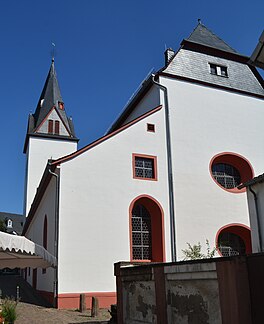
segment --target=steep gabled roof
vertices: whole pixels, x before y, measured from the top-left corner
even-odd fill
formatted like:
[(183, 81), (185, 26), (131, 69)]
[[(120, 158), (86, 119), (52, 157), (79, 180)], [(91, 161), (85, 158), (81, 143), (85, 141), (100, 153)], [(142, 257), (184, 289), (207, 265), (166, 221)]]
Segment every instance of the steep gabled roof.
[[(60, 90), (56, 72), (54, 62), (53, 58), (45, 83), (41, 94), (34, 114), (30, 114), (28, 121), (28, 126), (24, 149), (25, 154), (28, 141), (28, 136), (31, 135), (38, 136), (41, 134), (45, 137), (54, 138), (62, 138), (77, 141), (79, 140), (76, 137), (73, 124), (72, 119), (67, 117), (64, 107), (64, 105)], [(45, 133), (46, 134), (39, 133), (38, 128), (45, 120), (53, 108), (55, 109), (69, 133), (69, 136), (65, 136)]]
[(210, 47), (224, 51), (236, 54), (238, 54), (238, 52), (232, 48), (225, 42), (211, 31), (205, 26), (203, 24), (199, 23), (191, 34), (186, 40), (195, 43)]

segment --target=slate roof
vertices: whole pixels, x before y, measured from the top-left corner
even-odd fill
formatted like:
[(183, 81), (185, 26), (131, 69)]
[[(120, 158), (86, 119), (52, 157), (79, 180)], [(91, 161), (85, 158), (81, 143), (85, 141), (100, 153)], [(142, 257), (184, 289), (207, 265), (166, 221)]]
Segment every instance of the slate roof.
[(69, 137), (57, 135), (49, 134), (45, 134), (46, 137), (62, 137), (75, 140), (76, 141), (78, 140), (75, 134), (73, 123), (72, 119), (67, 117), (65, 110), (59, 109), (59, 102), (63, 103), (56, 72), (55, 68), (54, 59), (52, 61), (45, 83), (41, 94), (34, 114), (30, 114), (28, 120), (27, 137), (25, 142), (24, 151), (25, 153), (29, 134), (30, 135), (37, 134), (36, 131), (38, 127), (43, 121), (51, 110), (54, 107), (68, 129), (70, 133)]
[(205, 26), (202, 24), (200, 22), (191, 34), (187, 39), (187, 40), (195, 43), (200, 44), (214, 48), (228, 52), (238, 54), (238, 53), (220, 38), (211, 31)]
[(19, 235), (21, 235), (25, 221), (25, 216), (20, 214), (9, 213), (5, 212), (0, 212), (0, 220), (2, 220), (5, 222), (9, 219), (13, 220), (12, 221), (12, 228), (7, 228), (7, 232), (10, 233), (15, 232)]
[[(209, 85), (246, 93), (263, 97), (264, 95), (263, 80), (255, 68), (249, 65), (249, 58), (238, 53), (221, 39), (202, 24), (200, 22), (187, 39), (183, 40), (181, 48), (178, 50), (165, 68), (161, 69), (161, 74), (163, 73), (178, 77), (185, 78), (191, 81), (197, 81)], [(217, 75), (210, 74), (210, 68), (209, 64), (213, 64), (227, 67), (228, 78)]]

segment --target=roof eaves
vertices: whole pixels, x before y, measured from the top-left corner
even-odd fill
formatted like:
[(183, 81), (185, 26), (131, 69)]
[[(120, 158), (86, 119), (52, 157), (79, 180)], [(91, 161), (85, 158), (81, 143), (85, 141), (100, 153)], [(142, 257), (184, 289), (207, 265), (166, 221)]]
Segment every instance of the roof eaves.
[(229, 87), (221, 85), (215, 84), (200, 80), (183, 76), (169, 73), (167, 72), (160, 72), (159, 75), (162, 76), (174, 79), (176, 79), (192, 83), (197, 84), (199, 84), (213, 88), (220, 89), (231, 92), (236, 93), (243, 94), (241, 95), (246, 95), (257, 98), (264, 100), (264, 95), (246, 91)]
[(162, 105), (159, 105), (151, 110), (119, 128), (112, 132), (100, 138), (80, 149), (68, 155), (62, 157), (52, 162), (52, 165), (58, 165), (62, 163), (66, 162), (76, 157), (94, 147), (123, 131), (145, 118), (153, 114), (158, 111), (162, 108)]
[(181, 43), (181, 48), (200, 52), (208, 54), (215, 56), (219, 56), (220, 57), (225, 58), (236, 61), (247, 63), (249, 59), (249, 57), (241, 54), (237, 52), (232, 52), (217, 48), (207, 45), (185, 39), (183, 39)]
[(107, 131), (106, 134), (109, 134), (118, 128), (124, 121), (128, 116), (133, 109), (134, 107), (142, 98), (151, 87), (152, 85), (152, 75), (151, 75), (143, 82), (142, 82), (141, 86), (139, 89), (128, 103), (121, 112), (120, 114)]
[(264, 29), (259, 39), (259, 41), (255, 49), (250, 58), (250, 63), (253, 64), (253, 65), (261, 68), (264, 69), (264, 59), (263, 61), (264, 53)]
[(25, 235), (28, 229), (30, 224), (34, 217), (36, 211), (40, 203), (44, 193), (50, 181), (52, 176), (50, 172), (49, 171), (50, 169), (53, 173), (56, 169), (56, 165), (52, 165), (51, 161), (48, 161), (48, 162), (45, 169), (35, 196), (25, 222), (23, 230), (22, 235)]
[(243, 188), (251, 186), (258, 183), (264, 182), (264, 173), (260, 175), (256, 177), (255, 177), (252, 179), (242, 184), (237, 187), (239, 189), (243, 189)]

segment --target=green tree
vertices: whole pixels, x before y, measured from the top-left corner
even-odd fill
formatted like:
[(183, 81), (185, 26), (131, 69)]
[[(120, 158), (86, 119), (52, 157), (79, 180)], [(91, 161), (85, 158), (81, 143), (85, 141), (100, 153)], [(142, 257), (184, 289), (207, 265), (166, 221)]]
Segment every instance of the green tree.
[(0, 231), (5, 232), (6, 232), (6, 226), (4, 221), (2, 220), (0, 220)]
[(188, 247), (187, 249), (183, 249), (182, 251), (184, 255), (184, 260), (190, 260), (203, 259), (212, 258), (214, 257), (216, 252), (216, 248), (211, 249), (210, 246), (208, 239), (206, 239), (206, 254), (202, 253), (202, 246), (200, 242), (199, 242), (196, 244), (192, 245), (189, 243), (188, 242), (186, 243)]

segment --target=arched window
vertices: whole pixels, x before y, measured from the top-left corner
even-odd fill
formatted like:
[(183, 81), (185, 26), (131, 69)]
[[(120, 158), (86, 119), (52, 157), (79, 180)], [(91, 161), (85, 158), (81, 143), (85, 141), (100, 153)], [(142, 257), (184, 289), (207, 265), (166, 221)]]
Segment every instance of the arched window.
[(153, 198), (147, 195), (141, 195), (133, 200), (129, 207), (130, 214), (130, 261), (140, 261), (165, 262), (164, 230), (164, 220), (163, 222), (164, 214), (161, 205)]
[(242, 255), (252, 253), (250, 229), (244, 225), (238, 224), (231, 224), (226, 226), (225, 226), (218, 231), (217, 236), (217, 246), (219, 251), (222, 256), (229, 256)]
[(132, 215), (132, 252), (134, 260), (152, 260), (151, 251), (151, 220), (148, 210), (142, 205), (140, 204), (133, 208)]
[(253, 169), (251, 165), (248, 160), (240, 155), (235, 153), (227, 152), (225, 153), (221, 153), (214, 156), (210, 162), (210, 172), (213, 179), (217, 185), (226, 191), (234, 193), (241, 193), (246, 191), (246, 187), (240, 190), (236, 188), (241, 184), (253, 178), (254, 174)]
[(233, 166), (229, 164), (223, 163), (217, 163), (212, 165), (212, 174), (215, 180), (223, 187), (227, 189), (232, 189), (238, 186), (241, 182), (241, 177), (239, 171)]

